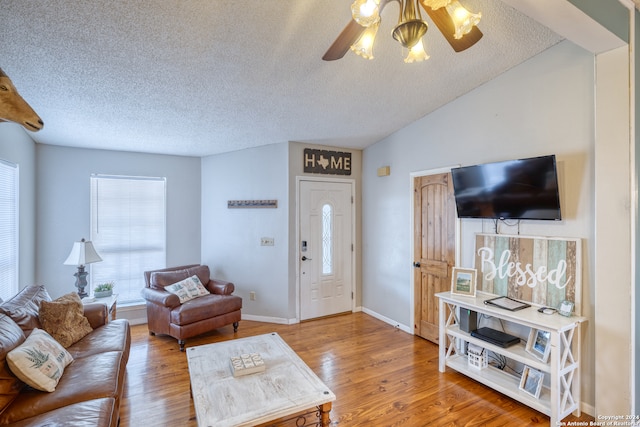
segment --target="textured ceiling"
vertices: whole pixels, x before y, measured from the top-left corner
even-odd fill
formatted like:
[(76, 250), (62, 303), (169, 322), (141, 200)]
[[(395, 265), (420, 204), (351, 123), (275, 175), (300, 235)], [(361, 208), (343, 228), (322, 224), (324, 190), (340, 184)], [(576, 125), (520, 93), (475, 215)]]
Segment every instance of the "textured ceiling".
[(350, 0), (128, 0), (2, 0), (0, 11), (0, 66), (45, 122), (44, 130), (30, 135), (39, 143), (79, 147), (200, 156), (289, 141), (309, 142), (347, 148), (364, 148), (562, 40), (559, 36), (498, 0), (462, 0), (469, 9), (484, 13), (479, 27), (485, 35), (475, 47), (455, 54), (432, 23), (424, 40), (432, 59), (422, 63), (404, 64), (402, 50), (389, 34), (397, 21), (398, 5), (392, 1), (384, 11), (372, 62), (349, 53), (343, 59), (327, 63), (320, 58), (350, 19)]

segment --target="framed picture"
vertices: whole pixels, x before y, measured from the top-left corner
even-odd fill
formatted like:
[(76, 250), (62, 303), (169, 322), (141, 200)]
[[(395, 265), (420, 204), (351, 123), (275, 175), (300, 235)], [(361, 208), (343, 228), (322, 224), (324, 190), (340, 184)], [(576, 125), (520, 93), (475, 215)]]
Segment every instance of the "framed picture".
[(532, 328), (530, 332), (526, 347), (526, 351), (530, 353), (545, 363), (547, 361), (550, 353), (550, 332), (548, 331), (540, 330)]
[(544, 373), (525, 365), (524, 368), (519, 387), (519, 389), (531, 395), (537, 399), (540, 395), (541, 390), (543, 381)]
[(574, 307), (574, 303), (571, 301), (564, 300), (566, 301), (562, 301), (560, 305), (558, 310), (559, 314), (564, 315), (562, 316), (570, 317), (572, 314)]
[(451, 293), (459, 295), (472, 296), (476, 296), (476, 283), (477, 269), (471, 269), (453, 267), (452, 274), (452, 280)]

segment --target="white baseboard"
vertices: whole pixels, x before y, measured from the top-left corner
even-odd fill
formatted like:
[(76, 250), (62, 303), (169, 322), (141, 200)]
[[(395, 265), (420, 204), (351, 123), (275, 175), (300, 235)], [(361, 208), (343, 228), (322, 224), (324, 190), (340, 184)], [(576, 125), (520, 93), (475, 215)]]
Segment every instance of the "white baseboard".
[(241, 316), (241, 320), (245, 320), (261, 322), (270, 323), (289, 325), (299, 323), (296, 319), (292, 319), (280, 318), (265, 316), (254, 315), (242, 313)]
[(402, 325), (402, 324), (394, 320), (380, 314), (376, 312), (366, 308), (362, 308), (362, 311), (367, 314), (392, 326), (405, 332), (413, 335), (413, 329), (406, 325)]
[(116, 318), (121, 319), (127, 319), (131, 325), (147, 324), (146, 305), (134, 305), (132, 306), (116, 306)]

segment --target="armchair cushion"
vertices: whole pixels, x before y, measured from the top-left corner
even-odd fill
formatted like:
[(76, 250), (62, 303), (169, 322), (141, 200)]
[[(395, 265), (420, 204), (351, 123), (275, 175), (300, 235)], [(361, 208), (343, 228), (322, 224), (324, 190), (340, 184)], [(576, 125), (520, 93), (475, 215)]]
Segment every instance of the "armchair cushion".
[(200, 281), (197, 275), (192, 276), (178, 282), (165, 287), (165, 290), (178, 296), (181, 304), (196, 298), (210, 294)]
[(150, 276), (150, 287), (156, 289), (164, 290), (165, 287), (171, 285), (197, 274), (199, 281), (206, 286), (210, 280), (210, 271), (208, 266), (204, 265), (197, 265), (199, 266), (187, 267), (187, 268), (169, 271), (160, 271), (152, 272)]
[(192, 300), (172, 310), (170, 314), (170, 320), (172, 324), (179, 325), (186, 325), (236, 311), (242, 309), (242, 301), (241, 297), (235, 296), (227, 296), (208, 294), (208, 295)]

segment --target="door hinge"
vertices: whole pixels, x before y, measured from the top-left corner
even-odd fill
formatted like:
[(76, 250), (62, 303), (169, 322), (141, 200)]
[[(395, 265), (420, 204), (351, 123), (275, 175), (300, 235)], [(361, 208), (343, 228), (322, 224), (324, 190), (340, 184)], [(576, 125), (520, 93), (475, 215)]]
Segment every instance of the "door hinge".
[(351, 201), (352, 205), (354, 202), (354, 198), (355, 197), (351, 196)]
[(352, 242), (351, 246), (351, 250), (353, 253), (354, 249), (354, 246)]
[(351, 292), (351, 298), (353, 301), (354, 297), (354, 292)]

